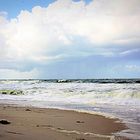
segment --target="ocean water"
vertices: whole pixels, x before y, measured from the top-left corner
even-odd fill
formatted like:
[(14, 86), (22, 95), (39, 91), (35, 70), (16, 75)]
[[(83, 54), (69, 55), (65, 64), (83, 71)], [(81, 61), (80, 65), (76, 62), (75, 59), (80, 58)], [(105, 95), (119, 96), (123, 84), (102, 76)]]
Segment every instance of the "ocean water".
[(131, 139), (140, 140), (140, 79), (89, 79), (79, 80), (81, 79), (73, 80), (59, 80), (54, 80), (0, 80), (0, 90), (21, 90), (24, 94), (18, 95), (0, 94), (0, 103), (5, 103), (14, 104), (22, 106), (31, 106), (47, 108), (55, 108), (72, 110), (88, 112), (92, 113), (95, 112), (109, 116), (116, 117), (128, 125), (128, 129), (121, 132), (114, 134), (117, 135), (126, 136)]

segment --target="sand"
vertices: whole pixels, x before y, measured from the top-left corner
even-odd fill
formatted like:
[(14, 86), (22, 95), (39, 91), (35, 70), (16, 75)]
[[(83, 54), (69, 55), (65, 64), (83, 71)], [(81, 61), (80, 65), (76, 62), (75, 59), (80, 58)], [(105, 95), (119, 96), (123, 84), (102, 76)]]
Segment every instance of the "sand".
[(0, 140), (113, 140), (114, 138), (120, 140), (125, 140), (127, 139), (113, 136), (113, 132), (114, 133), (118, 132), (127, 128), (126, 127), (123, 123), (120, 123), (118, 119), (110, 119), (103, 116), (98, 115), (94, 115), (86, 113), (81, 113), (73, 111), (60, 110), (56, 109), (49, 109), (26, 107), (17, 107), (10, 105), (0, 105), (0, 120), (5, 120), (10, 122), (10, 124), (0, 124)]

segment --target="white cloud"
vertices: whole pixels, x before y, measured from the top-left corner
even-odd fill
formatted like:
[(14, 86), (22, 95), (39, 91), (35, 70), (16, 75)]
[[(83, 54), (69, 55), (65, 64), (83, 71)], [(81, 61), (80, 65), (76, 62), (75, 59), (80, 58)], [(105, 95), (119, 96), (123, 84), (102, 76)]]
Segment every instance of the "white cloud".
[(0, 17), (5, 17), (9, 14), (8, 13), (4, 11), (0, 11)]
[[(25, 10), (20, 12), (16, 19), (7, 20), (5, 16), (0, 16), (0, 62), (15, 61), (29, 63), (26, 61), (33, 61), (39, 63), (45, 62), (62, 58), (73, 53), (76, 55), (81, 54), (82, 49), (80, 45), (75, 50), (75, 43), (77, 39), (80, 43), (84, 40), (92, 46), (91, 50), (95, 47), (99, 46), (103, 46), (113, 44), (117, 44), (122, 45), (132, 43), (136, 41), (140, 43), (140, 0), (93, 0), (90, 4), (86, 5), (84, 1), (76, 2), (71, 1), (73, 0), (59, 0), (44, 8), (38, 6), (34, 7), (31, 12)], [(112, 54), (110, 49), (107, 54)], [(85, 47), (84, 51), (86, 50), (87, 46), (83, 46)]]
[(140, 66), (136, 65), (127, 65), (125, 66), (127, 70), (133, 72), (133, 71), (140, 72)]
[(140, 52), (139, 51), (139, 49), (134, 49), (132, 50), (127, 50), (123, 52), (122, 52), (119, 54), (123, 56), (128, 55), (134, 53)]
[(35, 69), (34, 69), (30, 71), (22, 72), (17, 70), (9, 69), (0, 69), (0, 79), (27, 79), (38, 78), (39, 74), (39, 72)]

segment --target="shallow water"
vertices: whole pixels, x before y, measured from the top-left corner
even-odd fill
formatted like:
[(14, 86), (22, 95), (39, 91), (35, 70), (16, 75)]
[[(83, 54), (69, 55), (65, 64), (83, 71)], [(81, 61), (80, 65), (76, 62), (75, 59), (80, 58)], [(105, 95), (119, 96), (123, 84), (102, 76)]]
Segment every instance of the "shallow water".
[(80, 111), (93, 112), (93, 111), (104, 114), (117, 117), (123, 120), (127, 125), (130, 129), (117, 134), (115, 135), (120, 135), (127, 136), (132, 139), (140, 139), (140, 83), (138, 79), (125, 79), (121, 80), (109, 79), (105, 79), (101, 80), (70, 80), (66, 81), (62, 80), (61, 81), (55, 80), (15, 80), (9, 81), (11, 80), (6, 80), (0, 81), (0, 90), (22, 90), (24, 94), (22, 95), (12, 95), (0, 94), (0, 103), (9, 103), (22, 105), (26, 106), (27, 105), (39, 107), (44, 107), (68, 109), (76, 110)]

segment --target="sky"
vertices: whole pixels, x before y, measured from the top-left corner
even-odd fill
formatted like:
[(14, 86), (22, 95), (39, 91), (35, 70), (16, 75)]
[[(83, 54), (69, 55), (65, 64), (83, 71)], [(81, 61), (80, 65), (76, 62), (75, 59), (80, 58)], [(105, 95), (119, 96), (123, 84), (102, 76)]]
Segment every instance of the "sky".
[(105, 78), (140, 78), (140, 4), (140, 0), (0, 0), (0, 79), (62, 79)]

